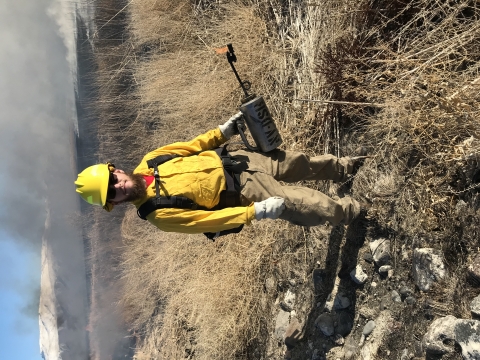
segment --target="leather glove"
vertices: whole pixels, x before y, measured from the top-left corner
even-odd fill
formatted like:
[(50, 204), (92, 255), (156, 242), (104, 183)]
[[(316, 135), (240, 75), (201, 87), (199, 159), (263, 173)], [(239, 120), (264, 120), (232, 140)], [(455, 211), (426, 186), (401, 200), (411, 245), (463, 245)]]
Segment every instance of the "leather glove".
[(220, 130), (224, 136), (225, 138), (230, 139), (233, 135), (238, 134), (238, 130), (236, 125), (236, 121), (242, 117), (244, 115), (240, 112), (239, 112), (233, 116), (226, 122), (222, 125), (219, 126)]
[(284, 199), (280, 197), (272, 197), (260, 202), (254, 202), (255, 216), (256, 220), (260, 220), (268, 218), (269, 219), (277, 219), (281, 215), (285, 208)]

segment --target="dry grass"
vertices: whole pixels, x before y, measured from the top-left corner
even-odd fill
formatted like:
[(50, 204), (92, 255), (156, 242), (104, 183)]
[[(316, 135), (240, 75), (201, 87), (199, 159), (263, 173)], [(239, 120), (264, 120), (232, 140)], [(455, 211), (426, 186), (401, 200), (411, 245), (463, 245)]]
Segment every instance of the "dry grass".
[[(123, 230), (126, 241), (124, 271), (127, 286), (123, 301), (131, 322), (143, 331), (143, 341), (138, 350), (138, 358), (179, 358), (188, 357), (202, 359), (265, 358), (265, 345), (271, 332), (271, 315), (276, 289), (264, 292), (266, 279), (280, 273), (287, 277), (292, 264), (299, 260), (297, 248), (301, 247), (301, 262), (311, 262), (304, 250), (305, 240), (300, 228), (292, 228), (285, 224), (273, 227), (271, 223), (257, 224), (243, 232), (241, 236), (233, 236), (212, 244), (199, 237), (153, 232), (132, 213), (124, 219)], [(233, 42), (238, 56), (237, 68), (242, 77), (251, 80), (255, 91), (265, 95), (274, 116), (278, 119), (286, 137), (299, 143), (303, 134), (298, 135), (297, 125), (303, 124), (305, 109), (288, 104), (293, 99), (286, 95), (294, 89), (303, 96), (314, 88), (318, 76), (313, 69), (309, 46), (302, 41), (290, 39), (282, 32), (270, 39), (267, 18), (260, 16), (262, 7), (231, 2), (226, 6), (212, 3), (208, 6), (189, 7), (190, 15), (177, 17), (178, 12), (172, 17), (167, 3), (155, 2), (147, 5), (139, 3), (132, 7), (132, 35), (156, 48), (144, 63), (140, 64), (135, 77), (139, 85), (140, 116), (155, 120), (159, 126), (151, 138), (157, 145), (190, 138), (225, 121), (240, 103), (241, 93), (225, 58), (214, 55), (214, 48)], [(166, 38), (153, 39), (144, 34), (162, 34), (165, 26), (170, 29)], [(298, 53), (304, 54), (305, 64), (292, 68)], [(157, 19), (162, 19), (160, 28), (154, 27), (146, 32), (145, 24), (158, 24)], [(297, 89), (296, 82), (307, 82), (311, 84), (304, 90)], [(296, 37), (300, 38), (303, 25), (298, 22)], [(277, 18), (279, 24), (291, 18)], [(314, 8), (316, 18), (322, 13)], [(182, 3), (178, 3), (179, 9), (186, 10)], [(269, 10), (277, 12), (276, 5)], [(297, 16), (303, 16), (299, 7)], [(311, 28), (316, 29), (312, 20)]]
[[(127, 155), (124, 164), (135, 165), (147, 149), (192, 137), (225, 121), (236, 110), (242, 95), (225, 58), (214, 55), (213, 49), (233, 42), (238, 56), (237, 68), (241, 76), (252, 81), (254, 90), (265, 98), (281, 130), (286, 148), (306, 151), (311, 154), (328, 153), (350, 155), (358, 145), (366, 145), (374, 156), (359, 172), (348, 190), (356, 196), (374, 202), (374, 229), (392, 236), (407, 246), (437, 246), (443, 249), (452, 278), (442, 293), (433, 292), (434, 307), (441, 312), (456, 303), (455, 315), (466, 314), (466, 301), (458, 301), (465, 292), (465, 263), (478, 244), (478, 184), (472, 179), (480, 166), (479, 74), (480, 10), (474, 1), (459, 0), (446, 3), (434, 0), (396, 1), (325, 0), (316, 2), (267, 0), (245, 1), (147, 1), (127, 3), (128, 39), (117, 44), (106, 43), (102, 53), (108, 61), (99, 62), (100, 111), (102, 115), (100, 157)], [(266, 287), (269, 278), (287, 280), (293, 271), (309, 277), (323, 245), (317, 242), (324, 235), (319, 229), (304, 229), (277, 222), (256, 223), (237, 236), (230, 236), (211, 244), (199, 236), (165, 234), (147, 225), (129, 209), (123, 221), (122, 273), (124, 284), (122, 299), (125, 317), (140, 335), (136, 359), (252, 359), (269, 358), (267, 343), (272, 332), (271, 313), (277, 290)], [(297, 99), (342, 101), (348, 104), (301, 101)], [(343, 186), (324, 187), (327, 192), (341, 190)], [(459, 199), (467, 204), (459, 212), (456, 208)]]
[(151, 33), (165, 33), (163, 27), (170, 28), (165, 39), (159, 35), (161, 45), (149, 54), (148, 61), (138, 67), (136, 77), (141, 90), (137, 93), (139, 97), (140, 117), (149, 119), (157, 124), (158, 130), (153, 137), (161, 144), (172, 140), (172, 133), (177, 141), (189, 139), (208, 128), (212, 128), (225, 121), (240, 103), (240, 93), (235, 90), (238, 86), (225, 57), (214, 55), (214, 49), (231, 42), (237, 44), (236, 51), (241, 55), (238, 64), (238, 71), (245, 76), (259, 75), (265, 68), (270, 50), (267, 44), (263, 43), (262, 31), (264, 24), (250, 7), (235, 5), (221, 8), (214, 12), (208, 24), (204, 24), (205, 18), (193, 16), (194, 11), (187, 0), (175, 4), (183, 11), (188, 8), (191, 16), (181, 15), (175, 9), (172, 19), (172, 10), (168, 3), (156, 2), (149, 4), (139, 3), (132, 7), (132, 13), (137, 14), (132, 17), (132, 33), (138, 35), (139, 41), (144, 41), (144, 32), (150, 33), (144, 24), (158, 24), (151, 29)]
[[(458, 1), (453, 4), (442, 4), (430, 1), (414, 1), (405, 7), (384, 9), (386, 18), (373, 18), (374, 23), (358, 42), (359, 50), (366, 53), (357, 53), (358, 58), (350, 60), (340, 85), (344, 97), (384, 104), (384, 108), (361, 112), (357, 109), (347, 107), (344, 111), (357, 122), (368, 121), (361, 141), (375, 151), (375, 157), (360, 173), (352, 190), (377, 201), (377, 208), (384, 210), (376, 215), (382, 223), (387, 224), (394, 222), (396, 227), (409, 236), (420, 235), (434, 231), (444, 236), (454, 231), (450, 219), (455, 218), (455, 205), (459, 199), (470, 201), (479, 185), (471, 182), (479, 165), (478, 151), (480, 131), (476, 120), (479, 109), (478, 72), (478, 44), (480, 33), (477, 20), (479, 13), (471, 1)], [(395, 17), (390, 16), (389, 12), (399, 14)]]
[(182, 358), (195, 353), (195, 358), (215, 358), (230, 359), (250, 353), (249, 345), (267, 331), (272, 297), (264, 293), (265, 278), (271, 271), (275, 260), (273, 251), (276, 240), (287, 229), (270, 226), (268, 234), (264, 229), (250, 228), (244, 236), (225, 238), (213, 244), (199, 236), (187, 236), (179, 234), (151, 233), (141, 236), (136, 232), (137, 214), (132, 210), (125, 219), (123, 226), (128, 255), (124, 264), (129, 271), (125, 273), (128, 291), (122, 301), (130, 311), (132, 322), (145, 331), (145, 339), (141, 351), (145, 354), (158, 354), (157, 358)]

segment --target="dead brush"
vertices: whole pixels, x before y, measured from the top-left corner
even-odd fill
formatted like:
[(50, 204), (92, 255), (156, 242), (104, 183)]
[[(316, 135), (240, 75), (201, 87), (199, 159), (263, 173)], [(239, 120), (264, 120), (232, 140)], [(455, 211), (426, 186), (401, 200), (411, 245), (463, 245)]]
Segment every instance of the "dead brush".
[[(219, 15), (211, 19), (207, 17), (183, 17), (183, 21), (188, 23), (177, 29), (172, 25), (168, 34), (176, 39), (187, 37), (184, 42), (153, 53), (148, 61), (137, 68), (136, 79), (141, 90), (137, 94), (140, 117), (157, 123), (156, 143), (165, 143), (172, 140), (168, 133), (177, 133), (176, 140), (189, 140), (207, 129), (216, 127), (235, 112), (239, 104), (241, 95), (232, 72), (224, 56), (215, 55), (215, 47), (221, 47), (230, 42), (237, 44), (236, 49), (239, 54), (238, 71), (246, 76), (259, 79), (253, 81), (255, 90), (261, 91), (263, 71), (268, 60), (266, 56), (268, 47), (262, 43), (261, 29), (263, 25), (252, 9), (232, 4), (223, 7)], [(176, 15), (171, 18), (171, 9), (160, 3), (155, 3), (155, 10), (148, 17), (165, 16), (165, 24), (176, 21)], [(142, 41), (141, 33), (134, 29), (133, 34), (138, 41)], [(150, 23), (143, 18), (139, 26), (145, 27)], [(209, 19), (208, 28), (202, 23)]]
[(458, 318), (467, 319), (471, 317), (470, 306), (471, 299), (476, 296), (476, 291), (471, 287), (465, 287), (465, 279), (460, 268), (455, 271), (450, 273), (448, 279), (441, 284), (437, 284), (432, 290), (432, 291), (424, 305), (424, 309), (430, 309), (435, 315), (440, 316), (452, 315)]
[[(478, 154), (471, 144), (469, 154), (455, 155), (460, 144), (469, 139), (478, 139), (479, 131), (475, 119), (479, 109), (477, 82), (479, 29), (476, 20), (479, 11), (467, 1), (460, 1), (453, 5), (427, 1), (417, 1), (395, 11), (401, 15), (381, 19), (380, 12), (393, 11), (393, 6), (368, 10), (373, 14), (378, 13), (379, 17), (372, 16), (367, 23), (372, 27), (355, 41), (355, 58), (350, 57), (338, 81), (330, 86), (341, 90), (341, 96), (353, 101), (366, 101), (384, 104), (381, 109), (364, 109), (347, 105), (342, 106), (342, 115), (354, 122), (353, 128), (361, 131), (360, 142), (369, 146), (375, 157), (361, 170), (352, 191), (382, 202), (385, 195), (377, 190), (385, 187), (385, 177), (391, 177), (389, 191), (397, 197), (395, 212), (407, 219), (412, 212), (422, 214), (415, 224), (408, 224), (410, 234), (421, 231), (430, 231), (441, 228), (441, 220), (452, 216), (452, 201), (467, 194), (472, 183), (473, 173), (461, 188), (455, 188), (454, 179), (459, 167), (470, 174), (477, 165)], [(359, 127), (359, 122), (368, 125)]]
[[(90, 95), (95, 98), (91, 112), (95, 114), (97, 127), (96, 131), (99, 143), (98, 156), (101, 162), (111, 161), (121, 168), (131, 168), (136, 164), (144, 151), (148, 127), (148, 123), (141, 121), (138, 116), (138, 110), (132, 95), (133, 90), (137, 86), (133, 74), (137, 58), (137, 54), (127, 30), (127, 25), (129, 21), (127, 14), (128, 2), (116, 2), (109, 0), (102, 0), (97, 4), (95, 18), (97, 30), (93, 36), (94, 48), (94, 67), (93, 76), (95, 87)], [(118, 161), (121, 153), (121, 163)]]
[[(469, 317), (468, 306), (463, 299), (469, 298), (470, 288), (465, 286), (466, 260), (475, 253), (478, 239), (471, 235), (472, 223), (478, 223), (478, 181), (475, 176), (480, 164), (478, 119), (480, 94), (478, 86), (479, 46), (480, 36), (478, 21), (480, 13), (473, 1), (456, 1), (451, 3), (423, 0), (402, 4), (398, 2), (380, 3), (374, 8), (368, 8), (360, 18), (365, 26), (356, 38), (335, 47), (336, 51), (326, 54), (335, 57), (336, 61), (347, 60), (328, 86), (335, 90), (336, 100), (382, 104), (378, 107), (346, 105), (337, 106), (342, 114), (344, 139), (350, 139), (348, 132), (355, 131), (355, 143), (366, 145), (373, 156), (358, 172), (351, 191), (359, 197), (363, 196), (373, 201), (374, 207), (372, 215), (380, 225), (407, 240), (423, 234), (431, 234), (438, 240), (424, 242), (421, 246), (441, 248), (450, 274), (444, 285), (428, 294), (434, 303), (433, 310), (439, 315), (454, 312), (456, 316)], [(321, 66), (318, 70), (323, 72), (328, 63)], [(345, 49), (356, 50), (346, 54)]]
[(145, 336), (140, 348), (143, 353), (156, 353), (161, 358), (178, 358), (194, 352), (196, 358), (208, 358), (231, 359), (248, 351), (248, 344), (268, 332), (268, 316), (271, 304), (263, 290), (265, 280), (275, 265), (272, 255), (285, 246), (276, 243), (277, 237), (284, 236), (284, 228), (269, 224), (248, 228), (243, 236), (225, 238), (212, 243), (198, 235), (194, 236), (164, 233), (150, 229), (148, 234), (142, 232), (143, 226), (134, 211), (129, 211), (124, 221), (123, 227), (128, 257), (124, 260), (126, 288), (122, 301), (123, 307), (131, 310), (129, 319)]

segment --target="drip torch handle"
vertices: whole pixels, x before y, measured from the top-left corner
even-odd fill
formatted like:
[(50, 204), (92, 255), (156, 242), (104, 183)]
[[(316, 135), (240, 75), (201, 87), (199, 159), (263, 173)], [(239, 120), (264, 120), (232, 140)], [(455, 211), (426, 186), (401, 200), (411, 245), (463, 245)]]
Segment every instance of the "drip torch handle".
[(252, 151), (257, 151), (260, 149), (257, 147), (251, 146), (246, 138), (245, 134), (246, 128), (245, 122), (242, 116), (241, 118), (237, 119), (235, 123), (236, 126), (239, 134), (240, 134), (242, 140), (247, 148)]

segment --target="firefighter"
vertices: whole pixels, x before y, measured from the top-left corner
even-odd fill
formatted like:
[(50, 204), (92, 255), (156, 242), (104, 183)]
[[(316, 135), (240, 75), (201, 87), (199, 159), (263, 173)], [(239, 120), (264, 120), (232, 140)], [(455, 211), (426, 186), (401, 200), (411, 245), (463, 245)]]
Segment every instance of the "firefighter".
[(161, 147), (147, 154), (132, 173), (127, 173), (109, 163), (90, 166), (80, 173), (75, 183), (77, 191), (85, 201), (93, 205), (99, 205), (109, 212), (115, 206), (125, 202), (131, 202), (138, 208), (139, 216), (166, 232), (205, 233), (211, 238), (231, 232), (238, 232), (243, 225), (249, 225), (253, 219), (282, 219), (301, 226), (315, 226), (328, 222), (334, 226), (343, 221), (347, 225), (360, 214), (361, 206), (357, 201), (348, 196), (335, 200), (316, 190), (296, 185), (285, 185), (281, 183), (294, 183), (304, 180), (324, 180), (345, 181), (365, 156), (336, 158), (333, 154), (310, 157), (302, 153), (277, 149), (268, 153), (263, 153), (241, 150), (229, 152), (221, 146), (232, 136), (237, 133), (235, 122), (242, 114), (238, 113), (217, 128), (199, 136), (188, 142), (179, 142)]

